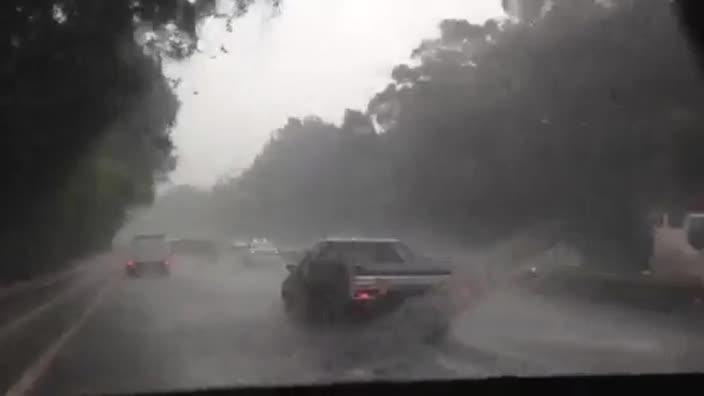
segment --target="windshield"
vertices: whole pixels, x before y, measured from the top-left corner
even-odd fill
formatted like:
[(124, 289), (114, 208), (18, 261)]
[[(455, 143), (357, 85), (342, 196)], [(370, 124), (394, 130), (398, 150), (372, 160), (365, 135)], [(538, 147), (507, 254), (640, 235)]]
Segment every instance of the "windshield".
[(699, 0), (5, 0), (0, 2), (0, 128), (3, 150), (0, 238), (0, 393), (51, 395), (134, 393), (212, 388), (460, 378), (695, 372), (704, 370), (704, 31)]

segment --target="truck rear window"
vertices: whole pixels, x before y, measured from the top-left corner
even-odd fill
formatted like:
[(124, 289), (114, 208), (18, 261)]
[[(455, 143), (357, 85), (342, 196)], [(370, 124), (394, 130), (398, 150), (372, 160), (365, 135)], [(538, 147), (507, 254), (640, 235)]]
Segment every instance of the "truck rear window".
[(138, 237), (133, 240), (131, 244), (131, 253), (134, 259), (139, 260), (155, 260), (162, 259), (168, 256), (170, 250), (169, 245), (163, 237)]
[(400, 253), (396, 243), (384, 242), (330, 242), (325, 244), (321, 250), (319, 257), (324, 260), (337, 260), (355, 262), (364, 262), (371, 263), (376, 262), (401, 263), (405, 261), (401, 252)]

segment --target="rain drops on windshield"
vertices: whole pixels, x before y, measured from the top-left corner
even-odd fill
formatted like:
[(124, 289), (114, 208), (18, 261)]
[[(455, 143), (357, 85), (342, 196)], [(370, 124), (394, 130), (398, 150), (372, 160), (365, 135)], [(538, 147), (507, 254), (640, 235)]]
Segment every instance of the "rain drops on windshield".
[(432, 2), (381, 0), (114, 0), (108, 1), (6, 0), (3, 4), (0, 119), (5, 137), (2, 248), (0, 273), (0, 352), (4, 361), (1, 390), (9, 395), (71, 395), (330, 383), (583, 374), (690, 372), (704, 370), (702, 326), (704, 263), (704, 168), (700, 151), (704, 140), (703, 45), (695, 35), (696, 16), (688, 1), (572, 0), (439, 0)]

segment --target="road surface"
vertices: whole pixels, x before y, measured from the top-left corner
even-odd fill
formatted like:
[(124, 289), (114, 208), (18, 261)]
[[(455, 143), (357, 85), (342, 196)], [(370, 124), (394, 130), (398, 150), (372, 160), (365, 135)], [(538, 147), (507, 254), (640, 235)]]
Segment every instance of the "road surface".
[(503, 374), (544, 375), (571, 373), (703, 371), (704, 367), (704, 341), (698, 328), (664, 314), (553, 300), (521, 292), (497, 291), (456, 323), (450, 343), (437, 349), (420, 343), (418, 334), (412, 331), (415, 318), (400, 314), (366, 327), (323, 329), (305, 329), (290, 323), (281, 312), (278, 287), (285, 273), (281, 262), (266, 268), (244, 268), (233, 258), (216, 265), (191, 259), (176, 260), (170, 279), (126, 279), (115, 255), (102, 255), (84, 270), (50, 285), (0, 296), (0, 352), (3, 356), (0, 371), (2, 389), (9, 394), (61, 395), (66, 394), (178, 390), (210, 387), (321, 382), (349, 380), (479, 377)]

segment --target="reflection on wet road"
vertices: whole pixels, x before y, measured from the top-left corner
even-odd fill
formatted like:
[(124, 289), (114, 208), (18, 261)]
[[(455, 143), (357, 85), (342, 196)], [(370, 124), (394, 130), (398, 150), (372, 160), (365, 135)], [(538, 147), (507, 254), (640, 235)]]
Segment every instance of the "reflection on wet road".
[(433, 351), (417, 342), (399, 337), (397, 328), (383, 323), (367, 329), (306, 329), (289, 322), (282, 312), (279, 296), (279, 285), (285, 274), (283, 265), (275, 263), (261, 268), (243, 268), (235, 262), (216, 265), (185, 260), (175, 264), (171, 278), (121, 279), (115, 283), (98, 309), (66, 345), (39, 382), (40, 394), (53, 394), (138, 391), (230, 386), (241, 384), (283, 384), (393, 376), (401, 378), (417, 377), (423, 374), (433, 377), (447, 375), (447, 370), (433, 361)]
[[(446, 346), (435, 348), (422, 344), (413, 329), (414, 318), (399, 315), (362, 327), (330, 328), (305, 328), (289, 322), (281, 310), (278, 287), (286, 272), (280, 262), (246, 269), (234, 258), (216, 264), (183, 259), (175, 262), (171, 278), (125, 279), (117, 260), (109, 260), (78, 276), (71, 289), (62, 285), (55, 295), (72, 295), (16, 326), (9, 318), (0, 328), (0, 352), (9, 357), (3, 364), (2, 387), (17, 393), (32, 391), (46, 395), (186, 389), (227, 386), (323, 382), (348, 380), (474, 377), (502, 374), (547, 374), (585, 372), (661, 372), (703, 370), (704, 342), (696, 329), (687, 327), (665, 315), (552, 300), (516, 292), (496, 292), (455, 324), (453, 337)], [(48, 300), (37, 299), (35, 306), (43, 306)], [(11, 325), (23, 330), (2, 330)]]

